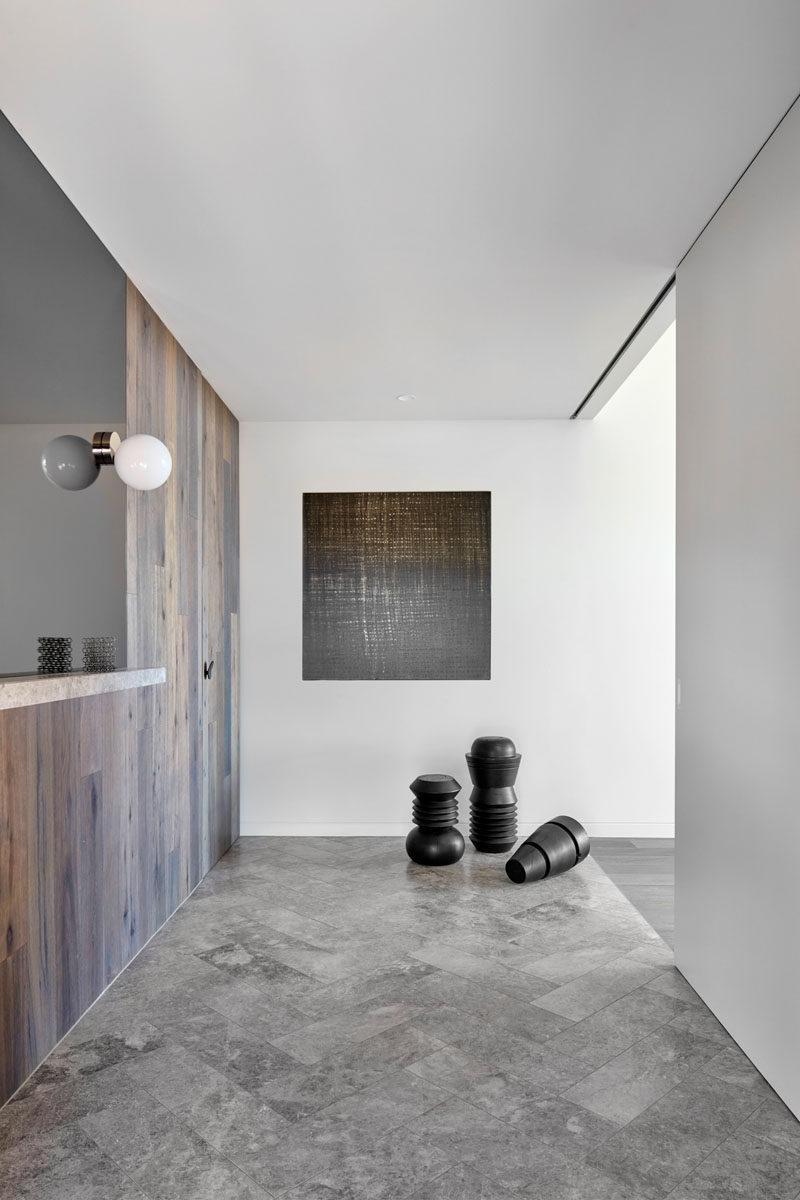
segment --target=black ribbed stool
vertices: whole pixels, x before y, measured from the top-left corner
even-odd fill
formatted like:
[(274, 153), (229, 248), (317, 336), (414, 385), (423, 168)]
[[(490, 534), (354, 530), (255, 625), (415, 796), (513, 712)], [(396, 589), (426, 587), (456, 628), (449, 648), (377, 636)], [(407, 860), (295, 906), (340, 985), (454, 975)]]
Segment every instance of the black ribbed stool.
[(452, 776), (440, 774), (418, 776), (409, 786), (415, 798), (413, 804), (413, 821), (417, 827), (409, 832), (406, 841), (406, 849), (409, 856), (416, 863), (427, 866), (446, 866), (458, 862), (464, 854), (465, 846), (463, 837), (455, 826), (458, 820), (458, 807), (456, 798), (462, 787)]
[(590, 840), (583, 826), (572, 817), (560, 815), (538, 828), (516, 851), (506, 864), (506, 873), (513, 883), (522, 883), (539, 880), (562, 873), (583, 862), (590, 852)]
[(503, 853), (510, 849), (517, 840), (517, 798), (513, 787), (521, 760), (512, 740), (503, 736), (493, 735), (476, 738), (466, 758), (471, 779), (474, 785), (470, 800), (471, 807), (470, 838), (476, 850), (487, 853)]

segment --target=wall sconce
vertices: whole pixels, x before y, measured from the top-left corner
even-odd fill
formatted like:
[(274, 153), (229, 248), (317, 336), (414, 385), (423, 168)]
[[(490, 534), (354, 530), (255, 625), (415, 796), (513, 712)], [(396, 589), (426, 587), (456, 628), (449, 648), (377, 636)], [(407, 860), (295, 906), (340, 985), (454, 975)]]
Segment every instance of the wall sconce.
[(43, 450), (41, 460), (42, 470), (49, 480), (65, 490), (83, 490), (95, 482), (99, 475), (101, 466), (113, 464), (122, 482), (137, 490), (149, 491), (161, 486), (169, 477), (172, 467), (172, 459), (168, 447), (157, 438), (146, 434), (135, 434), (123, 440), (116, 432), (96, 432), (90, 444), (86, 439), (73, 435), (63, 435), (51, 440)]

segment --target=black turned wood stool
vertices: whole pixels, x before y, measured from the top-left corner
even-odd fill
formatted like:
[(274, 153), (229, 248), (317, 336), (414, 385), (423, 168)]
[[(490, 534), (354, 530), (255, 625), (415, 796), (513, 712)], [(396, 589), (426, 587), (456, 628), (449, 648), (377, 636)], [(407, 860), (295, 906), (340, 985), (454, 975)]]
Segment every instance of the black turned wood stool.
[(406, 849), (410, 858), (418, 864), (428, 866), (446, 866), (458, 862), (464, 854), (465, 844), (462, 835), (455, 827), (458, 820), (458, 807), (456, 798), (462, 787), (452, 776), (440, 774), (418, 776), (409, 786), (415, 798), (413, 804), (413, 821), (417, 827), (409, 832), (406, 841)]
[(470, 838), (476, 850), (487, 853), (503, 853), (510, 849), (517, 841), (517, 799), (514, 787), (521, 759), (512, 740), (503, 736), (493, 735), (476, 738), (466, 758), (471, 779), (474, 785), (470, 800), (471, 807)]
[(542, 879), (562, 873), (583, 862), (590, 852), (590, 840), (583, 826), (573, 818), (561, 814), (539, 827), (516, 851), (506, 864), (506, 872), (511, 881), (518, 884)]

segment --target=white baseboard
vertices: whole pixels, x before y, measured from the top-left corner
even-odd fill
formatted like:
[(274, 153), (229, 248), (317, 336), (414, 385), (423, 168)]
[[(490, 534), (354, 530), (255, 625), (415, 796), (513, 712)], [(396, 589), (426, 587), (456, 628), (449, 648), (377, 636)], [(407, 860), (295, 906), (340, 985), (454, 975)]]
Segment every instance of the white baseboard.
[[(241, 821), (240, 837), (266, 836), (362, 837), (405, 837), (411, 827), (410, 816), (408, 822), (330, 823), (317, 822), (295, 823), (260, 821)], [(656, 822), (587, 822), (587, 831), (590, 837), (643, 839), (650, 838), (674, 838), (674, 823)], [(519, 828), (520, 836), (526, 836), (541, 822), (541, 818), (526, 819), (520, 815)]]
[(321, 822), (291, 823), (260, 821), (240, 821), (240, 836), (283, 836), (346, 837), (350, 836), (377, 837), (406, 836), (412, 826), (410, 815), (407, 823), (388, 822), (352, 823), (325, 823)]
[(674, 822), (587, 822), (586, 829), (590, 837), (603, 838), (643, 839), (652, 838), (675, 838), (675, 827)]

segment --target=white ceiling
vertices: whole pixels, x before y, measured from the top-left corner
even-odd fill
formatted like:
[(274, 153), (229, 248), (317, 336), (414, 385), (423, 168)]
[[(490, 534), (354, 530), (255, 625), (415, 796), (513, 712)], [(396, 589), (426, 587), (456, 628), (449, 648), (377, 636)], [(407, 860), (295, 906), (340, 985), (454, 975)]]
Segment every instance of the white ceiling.
[(390, 419), (565, 417), (574, 410), (800, 88), (800, 4), (793, 0), (288, 0), (0, 0), (0, 106), (241, 419)]

